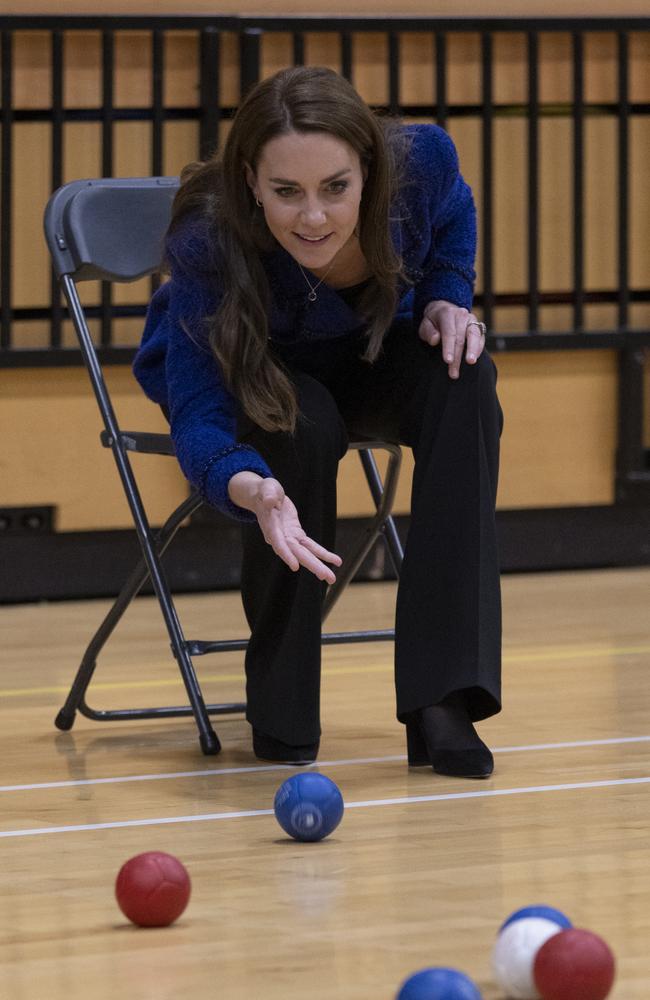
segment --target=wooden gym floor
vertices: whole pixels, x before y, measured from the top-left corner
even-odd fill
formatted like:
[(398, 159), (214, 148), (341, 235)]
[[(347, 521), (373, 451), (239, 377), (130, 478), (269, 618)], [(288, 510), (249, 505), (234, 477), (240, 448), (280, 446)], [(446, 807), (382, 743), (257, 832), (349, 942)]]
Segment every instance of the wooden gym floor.
[[(319, 767), (340, 785), (347, 807), (342, 825), (321, 844), (299, 844), (285, 837), (270, 812), (275, 790), (292, 769), (260, 764), (251, 754), (248, 726), (239, 716), (216, 722), (225, 749), (219, 757), (202, 757), (191, 720), (125, 724), (78, 721), (70, 734), (56, 732), (53, 723), (88, 637), (103, 613), (105, 601), (1, 607), (2, 657), (0, 717), (2, 893), (0, 899), (0, 997), (4, 1000), (115, 1000), (178, 1000), (203, 996), (234, 1000), (392, 1000), (406, 975), (428, 965), (452, 965), (472, 976), (487, 1000), (503, 996), (491, 978), (490, 954), (496, 930), (512, 909), (544, 901), (607, 939), (618, 957), (618, 974), (611, 1000), (646, 1000), (650, 993), (649, 935), (650, 927), (650, 569), (505, 577), (504, 582), (504, 712), (481, 725), (480, 732), (495, 751), (496, 771), (487, 782), (469, 782), (406, 769), (402, 730), (393, 717), (392, 648), (388, 643), (329, 648), (324, 654), (323, 737)], [(184, 699), (153, 600), (138, 600), (99, 665), (89, 701), (96, 707), (175, 703)], [(149, 848), (175, 853), (189, 867), (194, 893), (184, 916), (168, 930), (139, 930), (125, 923), (113, 899), (113, 880), (124, 859)], [(178, 609), (188, 636), (206, 638), (244, 634), (238, 595), (230, 593), (181, 598)], [(393, 584), (352, 586), (331, 619), (330, 626), (389, 627), (394, 599)], [(212, 700), (240, 699), (243, 691), (240, 653), (197, 662), (206, 697)]]

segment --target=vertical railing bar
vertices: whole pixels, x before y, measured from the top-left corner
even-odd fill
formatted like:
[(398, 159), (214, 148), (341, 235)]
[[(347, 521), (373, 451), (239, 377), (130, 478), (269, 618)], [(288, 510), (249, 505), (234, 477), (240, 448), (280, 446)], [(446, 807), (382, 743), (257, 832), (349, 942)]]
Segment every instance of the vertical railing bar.
[(533, 30), (528, 33), (528, 331), (532, 333), (537, 332), (539, 327), (539, 40), (537, 31)]
[(13, 77), (13, 34), (7, 30), (1, 33), (0, 49), (2, 64), (1, 94), (2, 98), (1, 118), (2, 132), (0, 155), (0, 218), (1, 222), (0, 231), (0, 348), (8, 350), (11, 346), (12, 298), (11, 279), (12, 211), (12, 145), (13, 99), (12, 87)]
[(574, 297), (573, 320), (574, 330), (582, 331), (584, 326), (584, 150), (584, 66), (583, 35), (575, 30), (572, 34), (573, 64), (573, 203), (574, 210), (573, 247), (573, 293)]
[(628, 499), (628, 487), (635, 474), (644, 471), (645, 462), (644, 427), (644, 389), (645, 359), (643, 350), (624, 348), (618, 352), (618, 429), (616, 457), (616, 500), (620, 502)]
[[(644, 433), (646, 410), (644, 386), (646, 362), (643, 350), (619, 350), (618, 367), (618, 421), (616, 499), (619, 503), (628, 499), (629, 485), (635, 475), (645, 471), (645, 450)], [(629, 40), (626, 32), (622, 31), (618, 33), (618, 307), (618, 326), (620, 330), (626, 329), (629, 321), (629, 265), (628, 258), (629, 182), (628, 178), (629, 158)]]
[(493, 321), (494, 290), (493, 273), (493, 203), (492, 180), (493, 132), (493, 89), (492, 85), (493, 69), (493, 39), (490, 31), (484, 31), (482, 35), (482, 207), (481, 211), (482, 225), (483, 320), (488, 328), (492, 329)]
[(107, 177), (112, 176), (113, 168), (113, 122), (114, 64), (114, 30), (105, 28), (102, 32), (102, 176)]
[(434, 34), (435, 50), (435, 79), (436, 101), (436, 118), (437, 124), (441, 127), (445, 129), (448, 115), (447, 102), (446, 67), (447, 55), (446, 36), (443, 32), (439, 31)]
[(626, 329), (629, 323), (629, 144), (629, 35), (622, 30), (618, 35), (618, 325), (619, 329)]
[(340, 51), (341, 73), (348, 81), (352, 81), (352, 34), (348, 31), (341, 31), (339, 36), (340, 40)]
[[(64, 67), (63, 34), (61, 30), (53, 29), (51, 36), (51, 163), (51, 189), (55, 192), (63, 183), (63, 77)], [(50, 348), (59, 348), (62, 344), (62, 322), (63, 312), (60, 294), (60, 284), (51, 268), (50, 289)]]
[[(114, 120), (114, 58), (115, 54), (114, 33), (112, 29), (104, 29), (102, 33), (102, 177), (112, 177), (114, 168), (113, 161), (114, 138), (113, 134)], [(102, 346), (110, 346), (112, 341), (112, 319), (111, 314), (112, 294), (110, 282), (101, 282), (101, 317), (100, 342)]]
[(262, 31), (258, 28), (245, 28), (240, 35), (240, 96), (244, 97), (247, 93), (260, 79), (261, 65), (261, 39)]
[(398, 33), (392, 30), (388, 32), (388, 90), (389, 98), (388, 102), (390, 114), (396, 117), (400, 112), (400, 96), (399, 77), (400, 55), (400, 42)]
[(304, 65), (305, 59), (305, 45), (303, 32), (294, 32), (292, 40), (293, 50), (293, 64), (296, 66), (300, 66)]
[(220, 46), (221, 42), (219, 30), (214, 26), (208, 26), (200, 32), (200, 77), (199, 86), (200, 102), (199, 157), (205, 160), (219, 147), (219, 128), (221, 117), (220, 84)]
[[(165, 67), (164, 32), (159, 28), (153, 28), (151, 35), (152, 88), (151, 93), (152, 104), (151, 113), (151, 176), (161, 176), (164, 172), (164, 75)], [(149, 280), (150, 294), (154, 293), (160, 283), (160, 278), (159, 274), (153, 274)]]
[(163, 162), (164, 104), (164, 35), (160, 28), (153, 28), (151, 35), (152, 85), (152, 102), (151, 165), (151, 172), (153, 176), (161, 176), (164, 170)]

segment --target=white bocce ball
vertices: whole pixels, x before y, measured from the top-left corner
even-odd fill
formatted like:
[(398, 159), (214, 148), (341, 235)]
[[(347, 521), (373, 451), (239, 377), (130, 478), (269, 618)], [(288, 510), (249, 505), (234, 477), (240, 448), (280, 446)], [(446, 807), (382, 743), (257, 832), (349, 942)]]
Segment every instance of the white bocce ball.
[(507, 996), (513, 1000), (539, 1000), (540, 995), (535, 985), (533, 975), (533, 966), (538, 951), (547, 940), (562, 929), (557, 923), (542, 917), (528, 917), (510, 923), (499, 933), (493, 949), (492, 960), (494, 974), (498, 984)]

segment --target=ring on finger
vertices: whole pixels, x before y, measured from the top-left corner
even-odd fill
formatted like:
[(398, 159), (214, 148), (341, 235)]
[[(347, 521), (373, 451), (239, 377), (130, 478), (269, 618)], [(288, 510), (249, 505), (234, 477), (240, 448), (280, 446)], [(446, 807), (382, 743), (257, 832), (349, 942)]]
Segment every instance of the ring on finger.
[(485, 323), (477, 320), (470, 320), (466, 326), (466, 331), (468, 331), (470, 327), (474, 326), (478, 327), (480, 332), (481, 336), (486, 337), (487, 329)]

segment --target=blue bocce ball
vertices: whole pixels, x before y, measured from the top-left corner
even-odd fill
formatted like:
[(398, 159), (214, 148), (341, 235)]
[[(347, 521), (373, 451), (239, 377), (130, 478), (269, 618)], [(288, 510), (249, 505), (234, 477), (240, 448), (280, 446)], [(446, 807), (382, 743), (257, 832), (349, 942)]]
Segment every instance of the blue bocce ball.
[(274, 811), (279, 824), (290, 836), (301, 841), (318, 841), (328, 836), (340, 823), (344, 810), (344, 802), (338, 786), (330, 779), (321, 773), (309, 772), (294, 775), (287, 779), (277, 790), (274, 802)]

